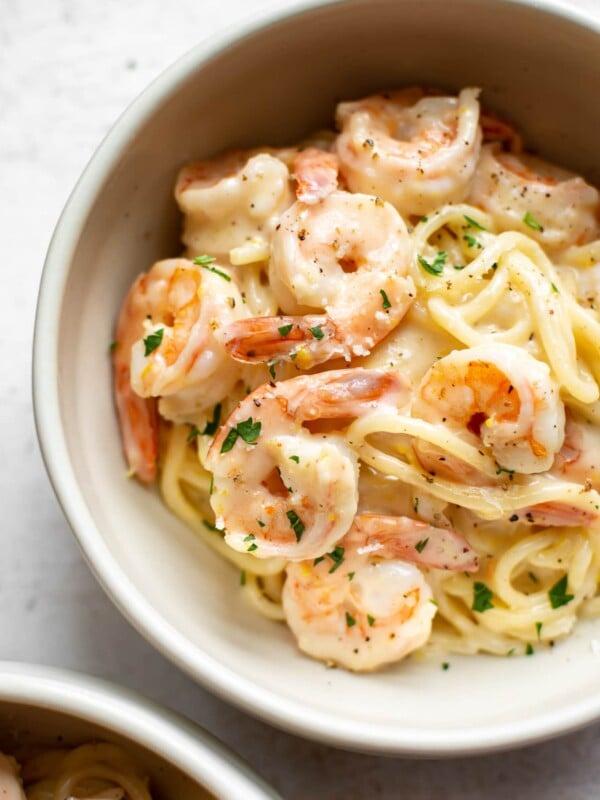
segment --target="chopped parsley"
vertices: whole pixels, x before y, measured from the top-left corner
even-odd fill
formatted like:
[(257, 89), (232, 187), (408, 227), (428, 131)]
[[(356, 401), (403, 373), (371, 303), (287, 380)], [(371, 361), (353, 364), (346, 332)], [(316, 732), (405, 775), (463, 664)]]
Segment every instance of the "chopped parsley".
[(278, 332), (279, 332), (281, 336), (285, 337), (289, 336), (288, 335), (291, 331), (293, 327), (292, 323), (281, 326), (282, 327), (278, 327)]
[(247, 548), (247, 552), (252, 552), (258, 549), (258, 546), (254, 543), (253, 543)]
[(108, 349), (110, 353), (112, 353), (116, 350), (118, 346), (118, 342), (116, 341), (112, 341), (110, 344)]
[(289, 460), (291, 460), (298, 464), (299, 464), (300, 459), (299, 456), (295, 455), (293, 455), (289, 457)]
[(295, 511), (291, 510), (285, 513), (289, 521), (290, 525), (294, 532), (296, 537), (297, 542), (299, 542), (305, 529), (305, 527), (301, 520), (298, 516)]
[(202, 255), (194, 259), (194, 264), (198, 265), (218, 275), (222, 278), (228, 282), (231, 282), (231, 276), (215, 267), (211, 266), (210, 265), (217, 260), (213, 257), (206, 255)]
[(392, 307), (387, 294), (384, 289), (380, 289), (380, 294), (382, 297), (382, 306), (384, 310), (388, 310)]
[(448, 670), (450, 666), (449, 662), (443, 662), (442, 665), (441, 664), (443, 670), (446, 671)]
[(222, 532), (222, 529), (217, 528), (214, 524), (205, 519), (202, 520), (204, 526), (209, 530), (213, 532)]
[(419, 541), (415, 546), (416, 550), (419, 554), (423, 552), (423, 551), (427, 545), (430, 537), (426, 537), (428, 538)]
[(356, 624), (356, 620), (347, 612), (345, 613), (346, 623), (348, 627), (352, 627)]
[(253, 422), (252, 416), (249, 418), (239, 423), (236, 427), (237, 432), (242, 439), (249, 444), (255, 444), (261, 432), (262, 423), (259, 421)]
[(551, 283), (551, 287), (554, 293), (559, 293), (559, 291), (556, 285), (552, 282)]
[(422, 216), (420, 220), (420, 222), (424, 222), (423, 223), (428, 221), (428, 217), (426, 216)]
[(228, 433), (223, 442), (220, 452), (222, 455), (232, 450), (239, 436), (237, 428), (231, 428)]
[(493, 594), (491, 590), (482, 582), (474, 582), (474, 591), (472, 609), (478, 613), (482, 613), (494, 607), (492, 600)]
[(527, 643), (525, 653), (528, 656), (530, 656), (534, 654), (534, 649), (531, 643)]
[(213, 436), (217, 431), (219, 426), (222, 408), (221, 403), (217, 403), (213, 409), (213, 413), (212, 420), (208, 421), (203, 431), (202, 430), (203, 435), (208, 435)]
[(528, 211), (523, 218), (523, 222), (527, 225), (534, 230), (538, 231), (543, 232), (544, 228)]
[(245, 542), (254, 540), (256, 538), (253, 534), (249, 534), (242, 540)]
[(453, 269), (460, 271), (466, 268), (467, 265), (465, 264), (461, 264), (463, 265), (453, 265)]
[(216, 258), (205, 254), (199, 256), (194, 259), (194, 264), (204, 267), (208, 266), (216, 261)]
[(475, 220), (467, 215), (464, 215), (464, 218), (469, 225), (473, 227), (482, 231), (487, 231), (488, 229), (483, 226)]
[(574, 599), (574, 594), (566, 594), (567, 586), (567, 576), (566, 574), (549, 590), (548, 594), (550, 602), (552, 608), (555, 609), (567, 604)]
[(241, 571), (240, 574), (240, 585), (243, 586), (246, 584), (246, 575), (245, 571)]
[(446, 251), (439, 251), (433, 262), (429, 262), (422, 256), (419, 253), (417, 257), (420, 265), (425, 271), (433, 275), (437, 276), (441, 275), (446, 261), (447, 255)]
[(316, 566), (323, 561), (324, 561), (325, 556), (322, 556), (315, 558), (313, 562), (313, 566)]
[(537, 636), (538, 640), (540, 640), (540, 636), (543, 625), (543, 623), (541, 622), (536, 622), (535, 625)]
[(498, 468), (496, 471), (496, 475), (498, 475), (502, 473), (506, 473), (510, 475), (514, 475), (515, 471), (511, 469), (505, 468), (497, 464)]
[(258, 519), (256, 521), (259, 526), (259, 527), (263, 528), (265, 527), (265, 523), (262, 521)]
[(318, 325), (313, 327), (309, 328), (310, 333), (318, 340), (320, 340), (324, 338), (324, 334), (322, 330), (322, 325)]
[(467, 243), (468, 247), (477, 247), (481, 249), (483, 247), (482, 246), (476, 238), (468, 234), (464, 234), (463, 238)]
[(147, 357), (155, 350), (159, 347), (162, 341), (164, 333), (164, 328), (162, 328), (148, 335), (143, 341), (145, 348), (144, 355)]
[(340, 546), (336, 546), (333, 551), (326, 555), (334, 562), (332, 566), (329, 571), (329, 575), (333, 573), (340, 567), (344, 560), (344, 556), (345, 548)]
[(369, 626), (373, 626), (375, 622), (376, 621), (374, 617), (370, 615), (367, 615), (367, 619)]
[(194, 425), (193, 425), (190, 430), (186, 438), (186, 442), (190, 442), (197, 437), (200, 433), (199, 429)]
[(271, 376), (271, 377), (274, 381), (276, 377), (275, 371), (275, 368), (278, 362), (274, 361), (275, 362), (270, 362), (268, 365), (269, 372)]
[(348, 573), (347, 574), (348, 580), (350, 581), (354, 578), (355, 574), (355, 572), (353, 571)]

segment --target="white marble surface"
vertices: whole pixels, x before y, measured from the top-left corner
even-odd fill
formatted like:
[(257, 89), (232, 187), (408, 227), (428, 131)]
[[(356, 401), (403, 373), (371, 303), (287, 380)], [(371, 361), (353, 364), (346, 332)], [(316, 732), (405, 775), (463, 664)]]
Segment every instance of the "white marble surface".
[[(47, 480), (36, 443), (30, 393), (30, 355), (35, 301), (44, 255), (55, 221), (78, 175), (115, 118), (156, 74), (202, 37), (222, 28), (238, 15), (265, 8), (289, 5), (285, 0), (102, 0), (0, 0), (0, 240), (1, 356), (4, 367), (0, 387), (0, 657), (67, 666), (122, 682), (187, 714), (228, 743), (291, 800), (393, 798), (465, 800), (507, 798), (590, 800), (600, 797), (600, 726), (543, 745), (505, 754), (440, 762), (365, 757), (325, 748), (282, 733), (248, 717), (205, 692), (149, 647), (112, 606), (83, 562)], [(600, 0), (579, 0), (578, 4), (600, 12)]]

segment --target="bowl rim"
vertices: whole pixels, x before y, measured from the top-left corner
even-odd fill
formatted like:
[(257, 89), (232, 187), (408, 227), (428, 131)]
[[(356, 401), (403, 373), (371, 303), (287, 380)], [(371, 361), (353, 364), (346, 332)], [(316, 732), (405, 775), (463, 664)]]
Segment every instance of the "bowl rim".
[(281, 800), (279, 795), (242, 760), (215, 737), (186, 718), (122, 686), (75, 671), (18, 662), (0, 661), (0, 704), (9, 702), (42, 710), (62, 712), (84, 721), (99, 725), (161, 756), (221, 800), (237, 800), (242, 797), (252, 800)]
[[(389, 755), (452, 756), (477, 754), (540, 742), (587, 725), (600, 717), (600, 691), (582, 700), (522, 721), (478, 726), (460, 731), (442, 728), (426, 730), (331, 717), (328, 713), (306, 707), (252, 683), (196, 647), (166, 621), (152, 607), (111, 556), (84, 501), (68, 453), (60, 412), (57, 359), (60, 310), (70, 265), (84, 225), (107, 173), (116, 163), (120, 154), (156, 109), (202, 64), (247, 38), (303, 13), (344, 4), (352, 5), (355, 0), (295, 0), (291, 6), (254, 13), (200, 42), (163, 71), (127, 106), (96, 149), (70, 195), (59, 218), (49, 246), (41, 278), (35, 321), (32, 368), (34, 417), (43, 460), (57, 499), (92, 572), (124, 616), (159, 652), (216, 695), (275, 726), (310, 739), (346, 749)], [(600, 16), (586, 9), (566, 5), (564, 0), (492, 0), (496, 5), (517, 6), (569, 22), (600, 36)], [(484, 6), (489, 0), (469, 0)], [(422, 4), (437, 0), (420, 0)]]

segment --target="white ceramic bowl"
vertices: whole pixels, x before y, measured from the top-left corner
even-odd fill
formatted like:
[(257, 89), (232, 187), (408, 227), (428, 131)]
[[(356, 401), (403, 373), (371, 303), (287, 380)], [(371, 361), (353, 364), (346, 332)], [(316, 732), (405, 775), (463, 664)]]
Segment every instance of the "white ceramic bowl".
[(160, 650), (191, 675), (222, 696), (266, 720), (309, 737), (360, 750), (392, 753), (455, 754), (525, 744), (581, 725), (600, 716), (600, 663), (590, 649), (590, 637), (600, 636), (600, 627), (582, 624), (568, 641), (531, 659), (451, 658), (452, 668), (443, 673), (439, 665), (408, 662), (379, 674), (361, 676), (330, 670), (298, 654), (287, 628), (260, 618), (244, 605), (236, 588), (238, 576), (165, 509), (157, 497), (134, 482), (123, 480), (124, 465), (111, 393), (111, 375), (107, 352), (118, 307), (132, 278), (159, 258), (177, 254), (180, 219), (171, 194), (177, 169), (187, 159), (203, 157), (230, 146), (289, 142), (331, 120), (335, 101), (386, 86), (418, 83), (451, 87), (482, 85), (485, 103), (513, 120), (545, 155), (597, 178), (597, 133), (600, 129), (600, 105), (595, 101), (600, 80), (600, 34), (592, 20), (549, 1), (532, 4), (492, 0), (353, 0), (313, 7), (305, 2), (300, 12), (243, 24), (197, 47), (167, 71), (125, 112), (96, 153), (69, 201), (55, 233), (44, 271), (36, 327), (34, 362), (35, 407), (42, 448), (56, 492), (92, 569), (122, 612)]
[(154, 795), (162, 800), (208, 800), (207, 790), (217, 800), (276, 800), (280, 797), (220, 742), (185, 719), (121, 687), (70, 671), (0, 661), (0, 751), (11, 753), (15, 748), (74, 746), (91, 741), (109, 741), (122, 746), (149, 776)]

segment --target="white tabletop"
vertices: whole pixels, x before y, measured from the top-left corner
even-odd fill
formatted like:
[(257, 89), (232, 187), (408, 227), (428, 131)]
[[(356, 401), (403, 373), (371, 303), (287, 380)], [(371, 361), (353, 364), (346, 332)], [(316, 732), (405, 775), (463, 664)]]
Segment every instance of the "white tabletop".
[[(369, 757), (337, 751), (287, 735), (252, 719), (205, 692), (152, 649), (116, 611), (86, 567), (51, 490), (36, 443), (30, 392), (30, 357), (35, 301), (45, 251), (61, 208), (93, 150), (121, 111), (160, 71), (200, 39), (230, 23), (238, 14), (290, 4), (285, 0), (102, 0), (0, 0), (0, 292), (2, 312), (0, 359), (6, 364), (0, 384), (0, 657), (70, 667), (121, 682), (183, 712), (218, 736), (244, 757), (290, 800), (390, 798), (469, 800), (508, 798), (588, 800), (600, 797), (600, 726), (546, 744), (507, 754), (435, 762)], [(600, 11), (600, 0), (579, 0), (576, 4)]]

